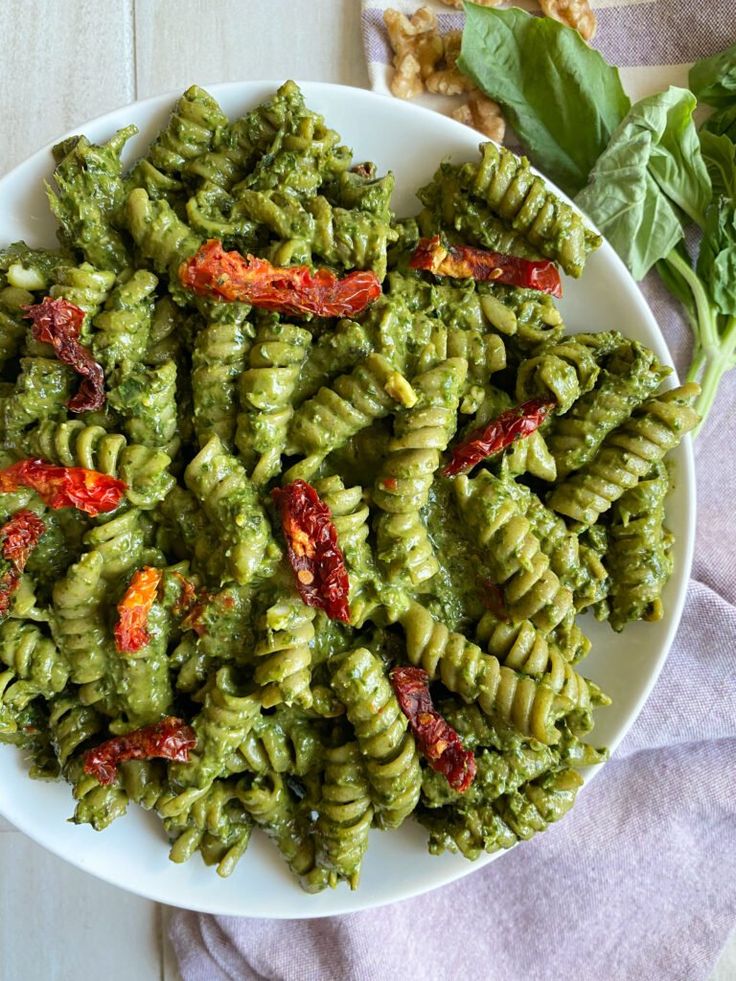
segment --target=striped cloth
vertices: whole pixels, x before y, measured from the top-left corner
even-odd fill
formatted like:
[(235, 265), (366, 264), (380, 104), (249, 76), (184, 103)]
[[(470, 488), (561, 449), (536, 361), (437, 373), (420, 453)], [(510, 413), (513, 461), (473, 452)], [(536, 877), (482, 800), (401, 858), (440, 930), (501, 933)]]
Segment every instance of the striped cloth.
[[(696, 444), (699, 516), (693, 575), (681, 627), (659, 680), (642, 713), (611, 760), (563, 822), (472, 876), (421, 897), (377, 910), (316, 920), (278, 921), (207, 916), (181, 911), (172, 916), (170, 932), (185, 981), (264, 981), (391, 981), (411, 977), (429, 981), (639, 981), (700, 981), (706, 979), (736, 919), (736, 526), (736, 371), (726, 381)], [(685, 80), (688, 63), (736, 41), (736, 0), (594, 0), (599, 22), (595, 44), (611, 62), (624, 65), (623, 80), (634, 98)], [(411, 12), (419, 5), (401, 0), (365, 0), (363, 18), (365, 46), (374, 88), (386, 92), (389, 52), (382, 25), (383, 4)], [(681, 373), (689, 361), (689, 332), (676, 305), (654, 279), (642, 286)], [(443, 30), (461, 26), (462, 14), (428, 0), (440, 12)]]

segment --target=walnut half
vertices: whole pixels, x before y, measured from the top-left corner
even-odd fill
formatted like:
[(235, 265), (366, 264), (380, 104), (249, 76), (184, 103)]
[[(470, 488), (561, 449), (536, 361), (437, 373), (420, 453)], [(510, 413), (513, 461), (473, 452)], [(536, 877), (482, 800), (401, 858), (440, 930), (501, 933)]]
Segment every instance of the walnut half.
[(452, 117), (461, 122), (474, 128), (489, 138), (499, 143), (503, 141), (505, 133), (505, 121), (499, 105), (476, 89), (470, 96), (467, 102), (452, 112)]
[(410, 18), (395, 9), (384, 10), (384, 22), (386, 26), (390, 43), (394, 53), (394, 73), (390, 83), (392, 94), (403, 99), (413, 98), (424, 90), (424, 81), (434, 72), (444, 53), (444, 45), (437, 28), (437, 19), (433, 12), (425, 7), (421, 7)]
[(584, 40), (589, 41), (595, 36), (597, 24), (596, 16), (591, 8), (588, 0), (539, 0), (540, 6), (545, 15), (577, 30)]

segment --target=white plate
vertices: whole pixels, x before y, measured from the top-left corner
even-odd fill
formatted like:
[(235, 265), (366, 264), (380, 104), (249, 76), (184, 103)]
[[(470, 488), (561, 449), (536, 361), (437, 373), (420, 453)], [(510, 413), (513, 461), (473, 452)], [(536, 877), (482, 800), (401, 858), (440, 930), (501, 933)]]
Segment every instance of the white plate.
[[(274, 847), (258, 833), (230, 879), (222, 880), (196, 856), (182, 866), (169, 862), (166, 838), (157, 819), (134, 806), (103, 833), (66, 822), (74, 808), (68, 786), (29, 780), (18, 751), (0, 747), (0, 810), (17, 827), (46, 848), (99, 878), (163, 903), (220, 914), (284, 918), (316, 917), (356, 911), (414, 896), (467, 875), (500, 856), (492, 854), (472, 864), (458, 856), (431, 857), (426, 851), (426, 832), (413, 822), (391, 833), (372, 832), (358, 891), (351, 893), (345, 885), (315, 896), (304, 894)], [(674, 455), (677, 481), (668, 506), (668, 525), (676, 535), (675, 571), (664, 593), (666, 616), (660, 623), (630, 625), (622, 636), (586, 617), (585, 626), (593, 641), (593, 650), (582, 670), (614, 698), (613, 707), (598, 712), (593, 742), (614, 748), (634, 722), (661, 669), (680, 619), (691, 562), (695, 523), (694, 462), (688, 437)], [(391, 168), (397, 177), (396, 210), (407, 215), (417, 209), (413, 191), (429, 181), (441, 159), (471, 160), (477, 157), (478, 136), (465, 126), (428, 110), (365, 91), (331, 84), (303, 83), (307, 104), (321, 113), (355, 151), (355, 160), (375, 160), (381, 172)], [(665, 364), (672, 362), (656, 322), (633, 281), (608, 243), (589, 259), (582, 281), (566, 280), (562, 311), (571, 330), (619, 330), (651, 347)], [(44, 197), (42, 183), (52, 170), (52, 158), (47, 146), (0, 181), (0, 244), (23, 238), (32, 246), (55, 244), (54, 225)], [(125, 149), (129, 159), (142, 155), (174, 104), (176, 95), (164, 95), (128, 106), (75, 128), (96, 142), (108, 139), (115, 130), (133, 121), (142, 132)], [(207, 86), (232, 119), (272, 94), (278, 83), (247, 82)]]

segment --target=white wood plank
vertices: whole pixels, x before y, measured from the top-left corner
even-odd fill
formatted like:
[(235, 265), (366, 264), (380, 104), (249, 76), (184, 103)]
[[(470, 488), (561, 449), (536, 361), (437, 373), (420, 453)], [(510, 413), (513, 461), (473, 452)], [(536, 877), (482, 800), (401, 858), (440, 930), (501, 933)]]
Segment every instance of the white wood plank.
[(2, 953), (2, 981), (67, 981), (71, 978), (88, 979), (103, 978), (107, 981), (159, 981), (161, 974), (160, 949), (160, 916), (157, 905), (99, 881), (50, 854), (18, 833), (0, 835), (0, 867), (2, 871), (2, 885), (0, 889), (0, 949)]
[(2, 41), (2, 87), (0, 91), (0, 118), (2, 122), (2, 140), (0, 144), (0, 175), (51, 139), (78, 124), (134, 99), (133, 44), (133, 17), (132, 0), (76, 0), (72, 3), (62, 3), (57, 0), (4, 0), (0, 5), (0, 37)]
[(368, 79), (362, 47), (360, 24), (360, 3), (356, 0), (311, 0), (307, 3), (282, 0), (244, 3), (240, 0), (136, 0), (135, 11), (137, 86), (139, 99), (170, 90), (182, 90), (194, 82), (204, 85), (222, 81), (289, 78), (329, 81), (368, 87)]

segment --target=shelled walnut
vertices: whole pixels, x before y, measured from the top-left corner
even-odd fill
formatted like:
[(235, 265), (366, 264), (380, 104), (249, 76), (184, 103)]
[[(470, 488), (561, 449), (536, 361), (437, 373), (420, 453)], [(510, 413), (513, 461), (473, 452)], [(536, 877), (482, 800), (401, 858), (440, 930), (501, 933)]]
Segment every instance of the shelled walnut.
[(588, 0), (539, 0), (540, 6), (544, 14), (549, 17), (557, 20), (577, 30), (584, 40), (589, 41), (595, 36), (597, 25), (596, 15), (591, 8)]
[(471, 94), (467, 102), (451, 112), (453, 118), (474, 128), (489, 138), (501, 143), (504, 138), (506, 124), (500, 106), (495, 102), (476, 89)]

